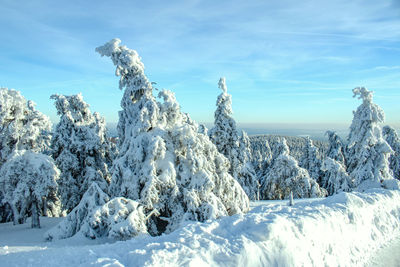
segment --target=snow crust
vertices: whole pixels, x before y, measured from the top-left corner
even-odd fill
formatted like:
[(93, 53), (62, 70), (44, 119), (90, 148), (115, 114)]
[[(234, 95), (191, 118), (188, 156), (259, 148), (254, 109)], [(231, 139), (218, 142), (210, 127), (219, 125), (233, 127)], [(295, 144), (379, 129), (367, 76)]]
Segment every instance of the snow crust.
[(387, 242), (400, 236), (400, 192), (381, 189), (375, 189), (360, 193), (342, 193), (323, 199), (294, 200), (294, 206), (288, 206), (286, 201), (269, 201), (253, 202), (253, 209), (248, 214), (238, 214), (204, 222), (188, 222), (170, 234), (154, 237), (143, 235), (133, 239), (110, 244), (79, 246), (79, 240), (73, 240), (65, 246), (57, 246), (57, 242), (68, 242), (68, 239), (49, 243), (49, 247), (44, 246), (39, 250), (19, 253), (6, 246), (1, 236), (0, 261), (4, 266), (86, 266), (90, 265), (99, 266), (176, 266), (364, 266), (377, 250)]

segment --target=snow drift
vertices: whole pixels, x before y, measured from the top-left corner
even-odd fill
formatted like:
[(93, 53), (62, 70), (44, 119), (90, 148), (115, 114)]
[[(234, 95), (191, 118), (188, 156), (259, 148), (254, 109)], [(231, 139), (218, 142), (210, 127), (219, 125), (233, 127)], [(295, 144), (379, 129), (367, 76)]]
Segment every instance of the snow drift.
[(249, 213), (224, 217), (203, 223), (190, 221), (170, 234), (153, 237), (146, 235), (127, 241), (110, 244), (74, 247), (56, 247), (22, 253), (10, 253), (1, 257), (2, 263), (6, 266), (20, 265), (51, 266), (71, 266), (104, 265), (109, 264), (113, 266), (185, 266), (190, 265), (217, 266), (356, 266), (365, 264), (377, 249), (391, 239), (400, 236), (400, 192), (381, 189), (377, 189), (362, 193), (341, 193), (328, 198), (298, 202), (292, 207), (287, 205), (287, 201), (273, 202), (256, 202)]

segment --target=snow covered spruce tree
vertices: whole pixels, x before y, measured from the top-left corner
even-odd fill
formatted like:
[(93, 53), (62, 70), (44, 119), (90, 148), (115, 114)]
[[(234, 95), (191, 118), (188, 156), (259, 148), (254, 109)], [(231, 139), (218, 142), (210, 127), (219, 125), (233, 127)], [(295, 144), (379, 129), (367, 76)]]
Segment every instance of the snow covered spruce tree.
[(212, 141), (217, 147), (219, 152), (223, 154), (229, 160), (230, 164), (229, 172), (240, 184), (250, 199), (256, 199), (258, 190), (258, 183), (254, 168), (250, 163), (251, 158), (250, 151), (250, 144), (247, 135), (240, 135), (236, 127), (236, 123), (232, 116), (232, 101), (231, 96), (227, 92), (227, 88), (225, 78), (220, 78), (218, 85), (222, 92), (217, 99), (217, 107), (215, 114), (214, 127), (209, 131), (209, 135)]
[(328, 131), (324, 134), (328, 136), (328, 138), (329, 146), (327, 152), (327, 157), (329, 157), (342, 164), (345, 165), (345, 155), (344, 157), (345, 151), (345, 147), (341, 139), (337, 134), (336, 132), (332, 131)]
[(31, 150), (37, 152), (43, 152), (49, 149), (52, 125), (48, 117), (44, 115), (35, 109), (35, 103), (31, 101), (27, 101), (18, 91), (12, 89), (2, 88), (0, 90), (0, 134), (2, 137), (0, 140), (0, 164), (3, 164), (7, 160), (8, 156), (12, 154), (14, 150)]
[(261, 186), (261, 197), (264, 199), (287, 199), (290, 197), (290, 193), (293, 192), (293, 196), (297, 198), (323, 197), (327, 193), (325, 189), (319, 187), (318, 183), (310, 177), (306, 169), (299, 167), (298, 162), (293, 157), (289, 155), (289, 150), (285, 138), (282, 138), (278, 144), (276, 150), (282, 152), (274, 161), (267, 175), (263, 178)]
[(63, 209), (69, 212), (76, 206), (92, 182), (96, 182), (104, 192), (106, 191), (109, 183), (110, 177), (108, 166), (111, 166), (113, 157), (112, 146), (106, 135), (106, 127), (104, 119), (97, 113), (92, 114), (87, 103), (83, 99), (82, 94), (72, 95), (73, 96), (55, 95), (50, 96), (55, 100), (56, 112), (61, 116), (60, 120), (55, 129), (51, 144), (52, 151), (52, 155), (58, 167), (61, 171), (61, 177), (59, 183), (59, 191), (62, 201)]
[(354, 182), (354, 185), (360, 190), (364, 190), (368, 188), (380, 187), (381, 186), (393, 188), (399, 186), (393, 180), (389, 167), (389, 157), (392, 152), (392, 150), (386, 141), (382, 138), (382, 130), (379, 124), (384, 122), (384, 111), (377, 105), (372, 102), (373, 98), (372, 92), (363, 87), (358, 87), (353, 89), (354, 97), (358, 96), (363, 102), (355, 111), (348, 138), (347, 157), (346, 155), (347, 166), (347, 170)]
[[(51, 123), (48, 117), (44, 115), (35, 109), (35, 105), (32, 101), (28, 101), (17, 91), (12, 89), (2, 88), (0, 90), (0, 167), (15, 150), (22, 150), (26, 149), (38, 152), (47, 152), (50, 143), (51, 135)], [(1, 192), (0, 194), (0, 221), (8, 221), (12, 218), (8, 204), (1, 200), (3, 199)], [(0, 192), (4, 189), (0, 188)]]
[(351, 178), (347, 173), (343, 164), (329, 157), (324, 159), (322, 166), (322, 170), (324, 171), (324, 175), (322, 183), (323, 188), (327, 189), (328, 195), (332, 195), (341, 192), (347, 192), (351, 191)]
[(399, 179), (400, 179), (400, 139), (395, 129), (389, 126), (385, 126), (382, 130), (383, 130), (383, 136), (390, 146), (392, 148), (393, 152), (389, 159), (390, 165), (389, 165), (391, 170), (392, 170), (394, 178)]
[(268, 140), (260, 138), (258, 139), (253, 139), (251, 142), (251, 161), (258, 178), (259, 181), (261, 179), (260, 178), (264, 176), (267, 169), (270, 165), (272, 161), (272, 153)]
[[(55, 165), (53, 160), (48, 156), (43, 154), (24, 150), (16, 150), (3, 165), (0, 171), (0, 184), (3, 189), (4, 198), (11, 206), (13, 211), (14, 223), (15, 224), (24, 222), (29, 213), (32, 215), (32, 228), (40, 228), (39, 216), (41, 215), (41, 207), (49, 205), (53, 205), (53, 210), (61, 207), (53, 200), (56, 196), (57, 186), (57, 181), (59, 177), (59, 171)], [(53, 213), (59, 213), (59, 210)]]
[(252, 157), (251, 150), (251, 145), (250, 140), (246, 132), (242, 131), (239, 137), (239, 143), (238, 158), (241, 162), (241, 165), (237, 174), (235, 175), (242, 178), (239, 179), (242, 181), (242, 187), (251, 200), (259, 200), (259, 188), (260, 186), (257, 175), (251, 161)]
[(144, 73), (144, 66), (136, 51), (120, 45), (120, 39), (114, 39), (95, 50), (103, 56), (110, 57), (116, 67), (116, 75), (120, 77), (119, 87), (125, 91), (121, 103), (122, 109), (119, 113), (118, 131), (120, 140), (119, 154), (113, 165), (110, 192), (113, 197), (126, 197), (138, 201), (143, 208), (145, 214), (149, 217), (146, 222), (149, 233), (155, 235), (172, 231), (178, 227), (181, 221), (188, 220), (196, 220), (201, 221), (247, 211), (249, 207), (248, 198), (238, 183), (228, 174), (229, 162), (217, 150), (207, 136), (199, 132), (198, 125), (191, 120), (186, 114), (182, 113), (173, 93), (163, 90), (158, 95), (164, 102), (157, 102), (153, 94), (153, 87)]
[(322, 163), (318, 150), (313, 144), (312, 140), (308, 137), (306, 137), (305, 140), (305, 145), (303, 157), (301, 159), (300, 165), (301, 167), (306, 169), (308, 172), (311, 178), (312, 178), (321, 185), (321, 179), (322, 175), (321, 168)]

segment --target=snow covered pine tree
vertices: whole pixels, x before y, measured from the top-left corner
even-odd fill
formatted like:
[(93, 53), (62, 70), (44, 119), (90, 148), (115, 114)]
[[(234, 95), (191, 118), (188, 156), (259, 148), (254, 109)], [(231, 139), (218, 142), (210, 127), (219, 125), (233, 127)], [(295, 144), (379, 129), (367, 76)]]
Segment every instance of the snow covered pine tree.
[(271, 164), (272, 160), (272, 153), (268, 140), (260, 138), (254, 138), (254, 136), (250, 142), (251, 144), (251, 152), (253, 168), (254, 168), (257, 176), (257, 180), (260, 181), (262, 176), (264, 176), (265, 172)]
[(321, 167), (322, 163), (318, 150), (313, 144), (312, 140), (307, 136), (305, 139), (305, 145), (303, 157), (301, 158), (300, 165), (301, 167), (306, 169), (308, 172), (311, 178), (315, 180), (320, 186), (321, 184), (321, 180), (322, 176)]
[(29, 212), (32, 216), (32, 228), (40, 228), (39, 216), (41, 215), (41, 206), (46, 206), (46, 198), (56, 195), (57, 188), (57, 181), (59, 177), (59, 171), (55, 165), (53, 159), (46, 155), (30, 151), (22, 150), (16, 150), (3, 165), (0, 171), (0, 184), (3, 189), (4, 198), (12, 207), (15, 224), (24, 222)]
[(59, 95), (52, 95), (51, 98), (55, 100), (55, 104), (57, 111), (60, 116), (60, 120), (55, 129), (51, 144), (52, 151), (52, 155), (58, 167), (61, 171), (61, 176), (59, 182), (59, 189), (64, 211), (70, 212), (77, 205), (92, 182), (96, 182), (103, 191), (107, 191), (110, 178), (107, 166), (111, 166), (113, 157), (112, 146), (106, 135), (106, 127), (104, 119), (97, 113), (92, 114), (87, 103), (83, 99), (82, 94), (69, 96)]
[(50, 134), (52, 126), (49, 118), (35, 109), (35, 103), (31, 101), (26, 101), (24, 97), (17, 91), (12, 89), (0, 88), (0, 134), (2, 137), (0, 140), (0, 165), (4, 163), (14, 150), (31, 150), (37, 152), (46, 152), (49, 148), (51, 136)]
[(175, 230), (183, 220), (188, 220), (202, 221), (236, 213), (245, 212), (249, 209), (249, 200), (245, 193), (237, 182), (228, 174), (229, 163), (218, 151), (206, 135), (199, 133), (199, 126), (189, 118), (187, 114), (182, 113), (173, 93), (164, 90), (159, 93), (159, 97), (163, 99), (163, 103), (157, 102), (153, 94), (153, 87), (144, 73), (144, 67), (136, 51), (120, 45), (121, 40), (114, 39), (104, 45), (95, 49), (103, 56), (110, 57), (116, 67), (116, 75), (120, 77), (119, 86), (121, 90), (125, 89), (121, 104), (122, 109), (119, 113), (118, 132), (120, 140), (119, 155), (113, 164), (110, 191), (112, 197), (126, 197), (137, 201), (143, 206), (146, 217), (153, 213), (147, 220), (147, 227), (150, 234), (155, 235)]
[[(49, 148), (51, 136), (51, 123), (48, 117), (36, 110), (34, 102), (26, 100), (18, 91), (12, 89), (2, 88), (0, 90), (0, 167), (9, 157), (15, 150), (29, 150), (37, 152), (47, 152)], [(0, 222), (8, 221), (12, 218), (12, 214), (8, 204), (3, 201), (2, 192), (5, 189), (0, 187)], [(46, 210), (42, 211), (50, 215), (58, 209), (52, 211)]]
[(322, 187), (326, 189), (328, 193), (328, 195), (332, 195), (341, 192), (347, 192), (351, 191), (351, 181), (350, 177), (347, 173), (344, 166), (339, 162), (329, 157), (324, 159), (322, 166), (322, 170), (324, 171), (324, 175), (322, 183)]
[(383, 126), (383, 136), (390, 146), (392, 148), (393, 152), (389, 159), (390, 165), (390, 169), (392, 170), (394, 178), (398, 179), (399, 181), (400, 177), (400, 139), (395, 129), (389, 126), (385, 126), (384, 128)]
[(262, 199), (288, 199), (292, 191), (294, 197), (297, 198), (323, 197), (327, 194), (326, 190), (320, 187), (316, 181), (310, 177), (306, 169), (299, 167), (296, 159), (289, 155), (289, 150), (285, 138), (281, 138), (279, 143), (277, 145), (276, 151), (280, 151), (280, 155), (275, 159), (267, 175), (263, 179), (261, 187), (261, 195)]
[(344, 157), (345, 151), (345, 147), (343, 144), (343, 142), (336, 132), (332, 131), (326, 131), (325, 135), (329, 136), (328, 137), (329, 146), (327, 152), (327, 157), (329, 157), (344, 165), (345, 165), (345, 155)]
[(383, 139), (380, 124), (384, 122), (384, 111), (377, 105), (372, 102), (373, 96), (372, 92), (363, 87), (358, 87), (353, 89), (354, 97), (358, 96), (363, 102), (355, 111), (348, 138), (347, 157), (346, 155), (347, 166), (347, 170), (353, 180), (354, 184), (357, 189), (362, 191), (369, 188), (381, 187), (390, 188), (399, 188), (399, 183), (392, 176), (389, 167), (389, 155), (393, 152), (387, 142)]
[(209, 132), (210, 139), (217, 147), (219, 152), (223, 154), (229, 160), (230, 164), (229, 172), (239, 183), (249, 197), (249, 198), (253, 200), (257, 198), (259, 185), (255, 171), (250, 161), (251, 157), (250, 143), (247, 136), (244, 132), (240, 135), (236, 127), (236, 123), (232, 116), (232, 98), (227, 92), (227, 88), (225, 78), (220, 78), (218, 85), (222, 92), (217, 99), (214, 126)]

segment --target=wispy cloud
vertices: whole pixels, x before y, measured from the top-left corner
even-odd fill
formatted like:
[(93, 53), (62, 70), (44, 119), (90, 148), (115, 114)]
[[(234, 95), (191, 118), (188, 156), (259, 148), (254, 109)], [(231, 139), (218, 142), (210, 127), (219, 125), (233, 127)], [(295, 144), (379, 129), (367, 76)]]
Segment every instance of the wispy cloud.
[[(330, 1), (306, 0), (301, 2), (290, 0), (255, 1), (210, 1), (191, 0), (165, 1), (157, 0), (143, 1), (95, 2), (74, 0), (56, 3), (49, 0), (15, 2), (4, 0), (1, 5), (0, 30), (5, 41), (0, 43), (0, 59), (6, 66), (0, 66), (2, 83), (16, 82), (20, 73), (32, 72), (36, 82), (32, 87), (34, 91), (41, 79), (46, 86), (79, 86), (79, 81), (90, 79), (97, 81), (98, 91), (109, 90), (110, 83), (115, 81), (111, 64), (94, 53), (95, 47), (114, 37), (120, 37), (124, 44), (139, 51), (151, 79), (159, 82), (159, 86), (174, 89), (188, 112), (192, 112), (200, 117), (205, 107), (191, 103), (190, 96), (201, 92), (205, 104), (214, 109), (214, 98), (218, 90), (216, 84), (220, 76), (226, 76), (230, 90), (245, 102), (252, 98), (276, 100), (283, 94), (295, 101), (307, 96), (318, 102), (320, 98), (340, 99), (342, 95), (361, 83), (372, 88), (384, 88), (376, 93), (383, 94), (399, 87), (399, 77), (394, 74), (399, 68), (397, 60), (400, 56), (400, 6), (397, 1), (371, 1), (367, 4), (362, 0), (334, 0)], [(239, 105), (235, 113), (255, 112), (244, 108)], [(88, 90), (89, 99), (95, 99), (96, 92)], [(25, 85), (33, 78), (27, 75)], [(266, 106), (262, 112), (268, 112)], [(108, 78), (100, 79), (101, 75)]]
[(378, 66), (372, 69), (377, 70), (396, 70), (400, 69), (400, 66), (396, 65), (397, 66)]

